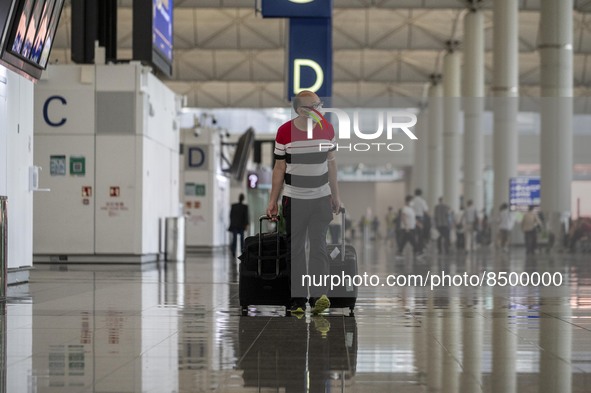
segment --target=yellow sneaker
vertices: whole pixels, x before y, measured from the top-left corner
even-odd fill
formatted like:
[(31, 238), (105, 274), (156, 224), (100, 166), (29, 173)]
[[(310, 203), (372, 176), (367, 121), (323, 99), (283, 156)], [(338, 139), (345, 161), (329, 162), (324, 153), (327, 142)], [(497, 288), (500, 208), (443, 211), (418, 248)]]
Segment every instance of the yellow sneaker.
[(326, 295), (322, 295), (321, 297), (317, 299), (313, 307), (312, 312), (314, 314), (319, 314), (321, 313), (330, 307), (330, 301)]
[(305, 314), (305, 310), (304, 307), (297, 305), (295, 305), (291, 307), (290, 312), (293, 315), (299, 317), (303, 316)]

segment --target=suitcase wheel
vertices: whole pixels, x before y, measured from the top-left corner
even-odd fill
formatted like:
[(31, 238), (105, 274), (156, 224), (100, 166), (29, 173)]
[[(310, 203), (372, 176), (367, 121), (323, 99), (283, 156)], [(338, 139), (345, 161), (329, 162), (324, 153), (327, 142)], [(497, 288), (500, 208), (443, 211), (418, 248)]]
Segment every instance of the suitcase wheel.
[(354, 315), (354, 307), (349, 307), (350, 313), (349, 311), (349, 316), (353, 317)]
[(241, 306), (241, 315), (243, 316), (247, 316), (248, 314), (248, 306), (243, 306), (245, 305)]

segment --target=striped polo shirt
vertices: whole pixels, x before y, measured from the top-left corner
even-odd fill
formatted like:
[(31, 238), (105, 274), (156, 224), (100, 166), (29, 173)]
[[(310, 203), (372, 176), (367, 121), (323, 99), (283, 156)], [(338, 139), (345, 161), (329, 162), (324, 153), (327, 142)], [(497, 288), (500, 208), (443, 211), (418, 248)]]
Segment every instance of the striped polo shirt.
[(324, 197), (331, 194), (328, 177), (328, 169), (327, 158), (328, 152), (336, 149), (335, 133), (331, 124), (325, 121), (322, 128), (316, 123), (313, 129), (313, 135), (312, 139), (307, 139), (307, 131), (298, 129), (292, 120), (280, 126), (276, 135), (274, 154), (276, 160), (286, 160), (285, 186), (282, 195), (298, 199), (314, 199)]

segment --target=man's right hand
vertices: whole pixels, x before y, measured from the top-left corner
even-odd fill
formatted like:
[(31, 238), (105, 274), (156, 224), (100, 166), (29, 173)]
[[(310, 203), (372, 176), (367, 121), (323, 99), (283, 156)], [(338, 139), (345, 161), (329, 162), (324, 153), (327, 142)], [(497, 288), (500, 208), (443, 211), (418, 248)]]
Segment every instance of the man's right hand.
[(272, 218), (272, 221), (277, 221), (278, 210), (278, 206), (276, 201), (270, 201), (268, 205), (266, 213), (268, 218), (269, 217)]

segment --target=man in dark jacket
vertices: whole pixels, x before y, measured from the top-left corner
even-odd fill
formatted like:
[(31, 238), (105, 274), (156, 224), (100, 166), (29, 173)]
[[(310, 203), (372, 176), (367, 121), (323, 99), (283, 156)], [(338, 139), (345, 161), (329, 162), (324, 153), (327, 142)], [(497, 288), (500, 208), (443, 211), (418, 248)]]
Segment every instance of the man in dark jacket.
[(451, 211), (448, 205), (444, 204), (442, 196), (441, 198), (440, 196), (438, 205), (434, 208), (434, 218), (433, 216), (434, 223), (439, 233), (439, 236), (437, 242), (438, 247), (438, 251), (441, 255), (443, 253), (447, 254), (449, 253), (450, 237), (450, 231)]
[(239, 202), (232, 204), (230, 214), (230, 224), (228, 229), (232, 234), (232, 240), (230, 248), (231, 252), (234, 258), (236, 256), (237, 236), (240, 236), (240, 250), (242, 250), (244, 242), (244, 232), (247, 228), (249, 224), (249, 217), (248, 206), (243, 203), (245, 196), (241, 193), (239, 197)]

